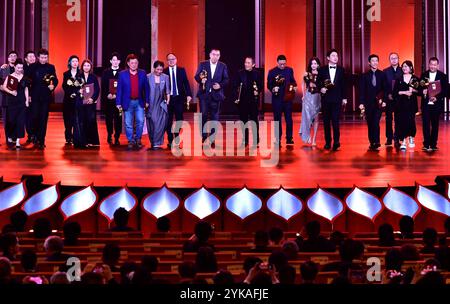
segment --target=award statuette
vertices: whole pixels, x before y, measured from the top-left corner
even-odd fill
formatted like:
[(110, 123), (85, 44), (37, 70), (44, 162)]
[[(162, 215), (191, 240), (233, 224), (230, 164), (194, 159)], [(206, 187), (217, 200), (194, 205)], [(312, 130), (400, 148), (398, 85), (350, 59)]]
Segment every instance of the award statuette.
[[(208, 74), (206, 70), (202, 70), (200, 74), (199, 75), (199, 76), (201, 80), (206, 79), (208, 78)], [(206, 83), (203, 83), (203, 91), (207, 90), (206, 89)]]
[(73, 93), (69, 96), (73, 99), (76, 98), (79, 91), (83, 86), (84, 82), (82, 79), (71, 78), (67, 80), (67, 85), (76, 89), (76, 93)]
[[(275, 78), (275, 87), (278, 87), (279, 88), (284, 85), (285, 81), (285, 78), (281, 75), (277, 75)], [(280, 95), (280, 91), (276, 92), (274, 92), (275, 97)]]
[(83, 86), (82, 90), (83, 104), (89, 104), (89, 99), (91, 99), (93, 97), (94, 93), (94, 84), (87, 84)]
[(117, 91), (118, 81), (117, 79), (110, 79), (109, 84), (109, 93), (112, 95), (116, 95)]
[(235, 100), (235, 104), (237, 104), (237, 106), (240, 102), (242, 91), (243, 84), (241, 81), (238, 91), (238, 98), (239, 99)]
[(11, 75), (8, 75), (7, 81), (7, 85), (6, 85), (8, 90), (13, 91), (17, 91), (19, 83), (19, 80), (15, 77)]
[(46, 74), (43, 78), (44, 83), (48, 86), (53, 85), (54, 85), (54, 82), (55, 76), (51, 74)]
[(259, 91), (256, 81), (253, 81), (253, 90), (256, 102), (257, 100), (258, 102), (259, 96)]
[(317, 74), (309, 73), (309, 72), (304, 76), (304, 80), (307, 86), (307, 90), (312, 94), (318, 93), (318, 89), (317, 86), (310, 86), (312, 85), (310, 84), (315, 84), (316, 85), (317, 81)]
[[(333, 89), (335, 87), (333, 82), (329, 79), (325, 79), (327, 80), (324, 80), (323, 87), (327, 89), (328, 90)], [(323, 93), (322, 95), (324, 95)]]
[[(428, 94), (429, 98), (435, 98), (442, 92), (442, 88), (440, 80), (436, 80), (438, 81), (431, 82), (429, 83), (428, 88)], [(433, 105), (436, 103), (429, 101), (428, 103), (429, 105)]]
[(295, 98), (296, 93), (295, 88), (295, 84), (291, 83), (290, 82), (287, 86), (286, 84), (285, 90), (284, 101), (287, 102), (292, 102)]

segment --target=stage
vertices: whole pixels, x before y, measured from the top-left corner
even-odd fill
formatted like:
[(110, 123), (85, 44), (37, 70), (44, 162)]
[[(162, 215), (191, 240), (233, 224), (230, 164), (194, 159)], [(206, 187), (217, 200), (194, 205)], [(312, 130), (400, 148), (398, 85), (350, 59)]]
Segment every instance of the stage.
[[(23, 174), (44, 174), (44, 183), (53, 184), (61, 181), (63, 185), (87, 185), (93, 182), (97, 186), (122, 186), (126, 184), (135, 187), (159, 187), (166, 183), (169, 187), (180, 188), (196, 188), (205, 185), (212, 188), (239, 188), (245, 185), (257, 189), (275, 189), (282, 185), (287, 188), (313, 188), (319, 185), (323, 187), (351, 187), (355, 184), (361, 187), (385, 187), (388, 183), (394, 186), (413, 186), (415, 182), (427, 185), (434, 184), (434, 180), (437, 175), (444, 175), (450, 172), (448, 157), (450, 150), (450, 122), (444, 119), (441, 124), (439, 147), (440, 151), (433, 153), (422, 152), (421, 118), (417, 118), (418, 133), (415, 151), (400, 152), (383, 146), (379, 153), (367, 151), (368, 145), (366, 123), (359, 118), (346, 118), (342, 123), (342, 150), (337, 152), (323, 151), (323, 129), (321, 124), (319, 131), (317, 148), (311, 148), (303, 145), (297, 134), (301, 118), (300, 114), (294, 116), (295, 147), (281, 147), (278, 166), (261, 168), (260, 156), (232, 157), (175, 157), (169, 150), (159, 151), (146, 151), (150, 143), (145, 135), (143, 142), (147, 147), (139, 151), (127, 151), (125, 135), (121, 137), (122, 147), (111, 147), (106, 144), (106, 128), (103, 118), (99, 117), (99, 131), (102, 144), (99, 149), (79, 151), (65, 146), (63, 121), (61, 113), (51, 113), (48, 128), (46, 151), (35, 150), (30, 147), (19, 151), (10, 151), (6, 149), (2, 127), (0, 154), (0, 175), (8, 182), (18, 182)], [(266, 113), (266, 120), (272, 120), (272, 114)], [(381, 127), (383, 134), (385, 128), (383, 119)], [(188, 114), (188, 120), (192, 120), (192, 114)]]

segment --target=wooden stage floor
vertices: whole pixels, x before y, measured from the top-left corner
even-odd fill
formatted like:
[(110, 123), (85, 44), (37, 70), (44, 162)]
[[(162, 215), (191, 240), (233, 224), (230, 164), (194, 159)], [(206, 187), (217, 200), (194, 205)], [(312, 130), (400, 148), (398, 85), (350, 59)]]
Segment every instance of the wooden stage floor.
[[(415, 151), (401, 152), (383, 147), (379, 153), (368, 152), (367, 131), (365, 122), (359, 119), (347, 119), (342, 124), (342, 149), (338, 152), (323, 151), (323, 131), (321, 125), (318, 138), (319, 148), (313, 149), (303, 145), (297, 133), (300, 125), (300, 115), (294, 115), (295, 146), (291, 149), (285, 146), (281, 147), (279, 164), (275, 167), (261, 167), (260, 157), (187, 157), (177, 158), (168, 150), (155, 152), (143, 150), (135, 152), (126, 151), (126, 137), (122, 135), (121, 140), (123, 147), (111, 148), (106, 144), (106, 132), (104, 120), (99, 118), (99, 127), (102, 145), (99, 150), (78, 151), (64, 145), (64, 129), (61, 113), (52, 113), (49, 121), (47, 141), (47, 148), (44, 152), (36, 150), (9, 151), (5, 148), (3, 126), (1, 130), (0, 165), (0, 174), (7, 182), (17, 182), (23, 174), (44, 174), (44, 183), (54, 183), (61, 181), (63, 185), (86, 185), (92, 182), (98, 186), (116, 186), (159, 187), (166, 183), (171, 187), (181, 188), (188, 187), (199, 187), (203, 184), (213, 188), (239, 188), (245, 185), (251, 188), (277, 188), (281, 185), (287, 188), (310, 188), (319, 185), (323, 187), (351, 187), (355, 184), (362, 187), (372, 187), (385, 186), (389, 183), (394, 186), (410, 186), (417, 182), (425, 184), (434, 184), (435, 176), (443, 174), (450, 174), (449, 154), (450, 150), (450, 122), (444, 119), (441, 124), (439, 147), (440, 151), (430, 154), (421, 151), (422, 141), (421, 118), (417, 119), (418, 134)], [(149, 142), (145, 136), (144, 143), (147, 149)], [(266, 119), (271, 120), (272, 114), (266, 114)], [(382, 135), (385, 128), (382, 120)], [(382, 143), (385, 139), (383, 134)]]

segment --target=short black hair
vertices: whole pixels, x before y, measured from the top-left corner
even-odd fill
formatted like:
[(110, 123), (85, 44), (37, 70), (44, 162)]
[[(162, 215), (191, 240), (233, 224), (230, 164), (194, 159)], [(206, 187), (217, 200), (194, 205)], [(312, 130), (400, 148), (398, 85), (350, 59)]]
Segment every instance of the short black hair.
[(286, 61), (287, 59), (285, 55), (281, 54), (282, 55), (278, 55), (277, 59), (277, 63), (279, 61), (284, 61), (282, 60)]
[(141, 267), (146, 271), (151, 273), (157, 271), (158, 265), (159, 264), (158, 260), (155, 256), (145, 255), (147, 256), (142, 256), (141, 261)]
[(171, 227), (171, 223), (170, 219), (166, 216), (161, 216), (163, 217), (158, 218), (156, 222), (157, 231), (160, 232), (169, 232)]
[(326, 57), (330, 57), (332, 53), (337, 53), (339, 56), (339, 51), (337, 49), (333, 48), (334, 49), (331, 49), (327, 52)]
[(291, 285), (294, 284), (295, 284), (296, 276), (296, 270), (293, 266), (289, 265), (284, 265), (279, 271), (279, 278), (280, 284), (286, 285), (287, 284)]
[(178, 272), (181, 278), (186, 278), (193, 279), (196, 277), (197, 271), (196, 264), (191, 261), (186, 261), (178, 265)]
[(260, 231), (256, 231), (254, 235), (254, 241), (255, 245), (260, 247), (264, 247), (268, 246), (269, 242), (269, 236), (267, 232), (262, 230), (258, 230)]
[(124, 227), (127, 226), (129, 218), (129, 213), (125, 208), (121, 207), (114, 212), (113, 218), (116, 225), (116, 226), (120, 227)]
[(431, 63), (431, 61), (435, 61), (439, 64), (440, 61), (439, 60), (437, 57), (434, 56), (429, 59), (429, 63)]
[(317, 275), (319, 271), (319, 265), (312, 261), (309, 261), (302, 263), (300, 267), (300, 270), (302, 278), (305, 281), (311, 281), (315, 280)]
[(414, 219), (410, 216), (405, 215), (400, 219), (399, 224), (400, 231), (403, 235), (405, 238), (405, 236), (408, 238), (413, 238), (414, 228)]
[(34, 270), (35, 270), (37, 263), (37, 255), (33, 250), (29, 249), (26, 250), (21, 253), (21, 263), (23, 270), (23, 271), (28, 272)]
[(113, 52), (112, 54), (111, 52), (110, 59), (111, 61), (114, 57), (118, 57), (117, 58), (119, 61), (120, 59), (121, 58), (119, 53), (117, 52)]
[(258, 264), (264, 262), (259, 258), (254, 256), (250, 256), (245, 259), (243, 264), (243, 268), (246, 274), (248, 274), (250, 270)]
[(268, 235), (269, 233), (269, 239), (276, 244), (279, 244), (283, 238), (284, 237), (284, 233), (282, 229), (278, 227), (274, 227), (270, 229)]
[(219, 270), (213, 278), (213, 281), (215, 285), (230, 285), (235, 283), (233, 275), (229, 271), (225, 270)]
[(370, 56), (369, 54), (368, 61), (370, 63), (372, 58), (377, 58), (379, 61), (379, 56), (376, 54), (371, 54)]
[(414, 74), (414, 66), (412, 62), (413, 61), (407, 60), (403, 62), (401, 66), (404, 67), (402, 66), (406, 64), (410, 69), (411, 71), (411, 74)]
[(247, 59), (251, 59), (251, 60), (254, 65), (255, 61), (255, 60), (253, 56), (247, 56), (246, 55), (245, 60)]
[(22, 232), (25, 230), (25, 226), (28, 219), (28, 215), (25, 211), (21, 210), (18, 210), (10, 215), (10, 222), (14, 227), (16, 232)]
[(201, 221), (197, 223), (194, 230), (196, 231), (194, 232), (196, 236), (200, 242), (207, 242), (212, 232), (212, 228), (211, 224), (205, 221)]
[(221, 51), (219, 48), (214, 47), (210, 49), (210, 53), (214, 51), (222, 52)]
[(38, 52), (38, 57), (41, 55), (47, 55), (47, 56), (49, 55), (49, 51), (47, 49), (43, 48), (41, 48)]
[(25, 58), (28, 57), (29, 54), (34, 54), (35, 56), (35, 52), (33, 50), (29, 50), (25, 52), (24, 56)]
[(162, 61), (158, 60), (154, 62), (153, 67), (155, 69), (159, 67), (165, 68), (164, 67), (164, 63)]
[(176, 54), (172, 52), (168, 52), (170, 53), (167, 53), (166, 58), (167, 58), (171, 55), (175, 56), (177, 58)]
[(13, 54), (17, 56), (18, 56), (18, 52), (14, 50), (10, 50), (12, 51), (9, 51), (7, 57), (8, 57)]
[(52, 232), (51, 223), (47, 218), (39, 218), (37, 219), (36, 219), (33, 225), (34, 235), (35, 238), (40, 239), (44, 239), (51, 235)]
[(121, 249), (120, 249), (119, 245), (118, 245), (114, 243), (109, 243), (104, 246), (102, 254), (102, 258), (103, 262), (108, 263), (115, 263), (119, 261), (121, 253)]
[(429, 246), (433, 246), (437, 243), (438, 235), (437, 231), (433, 228), (426, 228), (423, 232), (423, 240), (424, 244)]
[(315, 238), (319, 236), (321, 231), (320, 223), (317, 221), (310, 221), (312, 222), (308, 222), (305, 227), (308, 238)]
[(66, 222), (63, 227), (63, 232), (66, 243), (67, 241), (70, 243), (76, 243), (81, 233), (81, 225), (77, 222)]
[(22, 59), (20, 58), (16, 59), (16, 60), (14, 64), (15, 65), (24, 65), (24, 63)]

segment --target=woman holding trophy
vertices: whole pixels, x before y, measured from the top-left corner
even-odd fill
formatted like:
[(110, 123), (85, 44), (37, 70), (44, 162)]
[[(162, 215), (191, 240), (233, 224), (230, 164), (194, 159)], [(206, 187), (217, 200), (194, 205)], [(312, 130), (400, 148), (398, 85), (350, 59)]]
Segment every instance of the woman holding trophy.
[(398, 137), (401, 142), (400, 150), (406, 151), (408, 145), (410, 149), (415, 147), (415, 143), (414, 138), (416, 134), (416, 127), (415, 118), (418, 111), (418, 99), (417, 101), (418, 92), (416, 83), (420, 83), (418, 77), (414, 75), (414, 69), (412, 61), (407, 60), (402, 65), (403, 76), (395, 81), (393, 93), (394, 98), (396, 101), (396, 109), (399, 118)]
[[(321, 96), (317, 84), (318, 70), (320, 66), (320, 60), (316, 57), (312, 57), (309, 61), (306, 74), (305, 72), (303, 87), (303, 105), (301, 125), (300, 131), (299, 133), (304, 143), (310, 144), (314, 147), (317, 146), (316, 141), (317, 133), (319, 125), (319, 121), (318, 117), (321, 107)], [(311, 129), (313, 126), (313, 133), (311, 137)]]

